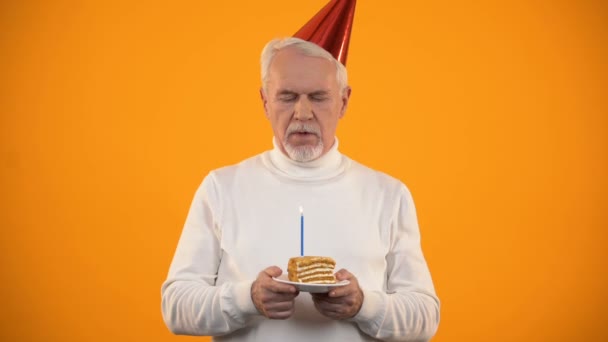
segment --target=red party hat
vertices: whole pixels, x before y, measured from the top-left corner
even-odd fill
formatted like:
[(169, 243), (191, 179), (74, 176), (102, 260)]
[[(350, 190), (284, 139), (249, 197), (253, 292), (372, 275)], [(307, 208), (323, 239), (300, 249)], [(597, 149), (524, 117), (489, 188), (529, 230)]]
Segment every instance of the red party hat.
[(356, 0), (332, 0), (326, 5), (298, 31), (293, 36), (299, 38), (315, 43), (329, 52), (339, 61), (344, 65), (346, 65), (347, 56), (354, 15)]

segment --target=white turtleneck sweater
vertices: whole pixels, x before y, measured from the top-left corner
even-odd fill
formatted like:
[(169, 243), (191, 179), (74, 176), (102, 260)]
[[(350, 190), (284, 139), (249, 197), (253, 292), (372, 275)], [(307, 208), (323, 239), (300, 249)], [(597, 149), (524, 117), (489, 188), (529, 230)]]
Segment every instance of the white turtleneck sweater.
[[(368, 168), (339, 153), (337, 139), (331, 150), (316, 160), (305, 163), (295, 162), (283, 154), (278, 147), (237, 164), (210, 172), (204, 180), (195, 195), (166, 280), (162, 286), (162, 313), (167, 326), (175, 334), (212, 335), (216, 341), (366, 341), (383, 340), (428, 341), (436, 331), (439, 319), (439, 304), (420, 245), (420, 236), (413, 200), (407, 188), (396, 179)], [(305, 209), (304, 254), (330, 256), (337, 260), (336, 270), (344, 268), (356, 276), (364, 295), (362, 307), (354, 318), (346, 320), (333, 320), (320, 315), (314, 307), (309, 293), (301, 292), (297, 298), (294, 316), (286, 320), (270, 320), (258, 313), (251, 299), (250, 291), (252, 283), (263, 269), (275, 265), (286, 271), (288, 258), (300, 255), (300, 205)]]

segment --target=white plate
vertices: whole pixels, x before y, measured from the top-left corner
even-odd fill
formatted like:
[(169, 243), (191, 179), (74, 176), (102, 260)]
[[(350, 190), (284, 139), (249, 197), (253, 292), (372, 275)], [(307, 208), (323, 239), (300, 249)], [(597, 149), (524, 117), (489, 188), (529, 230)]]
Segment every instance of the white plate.
[(349, 284), (350, 282), (347, 280), (340, 281), (336, 283), (332, 284), (311, 284), (295, 282), (289, 281), (287, 276), (288, 275), (284, 274), (278, 277), (273, 277), (273, 279), (279, 282), (296, 286), (299, 291), (313, 293), (325, 293), (329, 292), (332, 288), (344, 286)]

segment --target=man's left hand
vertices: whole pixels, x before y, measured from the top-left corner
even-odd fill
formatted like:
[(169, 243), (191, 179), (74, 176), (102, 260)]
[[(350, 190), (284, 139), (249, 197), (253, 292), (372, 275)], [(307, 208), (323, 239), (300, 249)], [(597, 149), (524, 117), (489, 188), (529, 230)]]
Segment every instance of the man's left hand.
[(316, 293), (312, 294), (312, 299), (317, 310), (324, 316), (335, 319), (345, 319), (353, 317), (359, 312), (363, 302), (363, 293), (358, 284), (357, 278), (345, 269), (342, 269), (335, 274), (337, 281), (347, 280), (351, 283), (345, 286), (332, 288), (329, 293)]

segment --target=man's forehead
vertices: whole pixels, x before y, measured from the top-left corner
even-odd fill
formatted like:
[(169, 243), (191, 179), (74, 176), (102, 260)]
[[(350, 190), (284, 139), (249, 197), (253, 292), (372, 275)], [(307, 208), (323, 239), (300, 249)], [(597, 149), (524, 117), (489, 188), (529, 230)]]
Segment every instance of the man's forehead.
[(277, 54), (271, 60), (269, 68), (270, 73), (293, 73), (302, 72), (321, 71), (325, 73), (335, 73), (337, 70), (334, 64), (329, 60), (325, 58), (316, 56), (310, 56), (303, 53), (290, 47), (289, 47), (277, 52)]
[(292, 94), (323, 95), (323, 94), (330, 95), (338, 92), (337, 82), (328, 80), (325, 82), (310, 82), (284, 79), (271, 81), (268, 84), (268, 92), (276, 95), (287, 94)]
[(285, 72), (269, 72), (268, 86), (278, 92), (283, 91), (289, 91), (299, 93), (307, 93), (323, 91), (327, 92), (331, 92), (333, 88), (338, 87), (337, 83), (336, 76), (328, 73), (317, 72), (313, 72), (305, 70), (293, 70)]
[(284, 60), (288, 61), (305, 59), (312, 61), (316, 61), (320, 63), (329, 62), (331, 63), (330, 60), (324, 57), (317, 55), (314, 56), (294, 46), (287, 46), (280, 50), (274, 55), (273, 60)]

